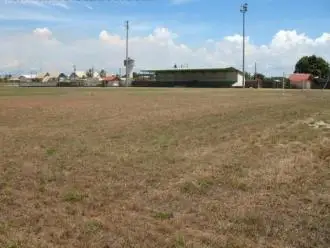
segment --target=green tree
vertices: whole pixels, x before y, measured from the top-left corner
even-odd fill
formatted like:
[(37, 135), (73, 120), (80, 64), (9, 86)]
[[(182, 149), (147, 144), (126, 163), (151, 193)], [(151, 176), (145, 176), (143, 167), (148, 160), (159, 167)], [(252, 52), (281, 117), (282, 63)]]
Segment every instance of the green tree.
[(257, 73), (255, 74), (254, 75), (254, 79), (259, 79), (264, 80), (265, 79), (265, 75), (264, 75), (261, 73)]
[(309, 73), (316, 77), (325, 78), (329, 75), (330, 71), (329, 70), (329, 65), (322, 57), (318, 57), (314, 55), (310, 56), (305, 56), (300, 59), (296, 64), (294, 73)]
[(253, 79), (253, 77), (251, 73), (247, 72), (245, 72), (245, 80), (249, 80)]
[(139, 74), (135, 72), (133, 72), (133, 78), (135, 79), (139, 77)]
[(101, 78), (105, 78), (106, 76), (106, 71), (103, 69), (102, 69), (99, 74)]
[(88, 69), (86, 72), (86, 77), (88, 78), (92, 78), (93, 76), (93, 69)]
[(6, 74), (4, 77), (4, 81), (6, 81), (12, 78), (12, 75), (10, 74)]

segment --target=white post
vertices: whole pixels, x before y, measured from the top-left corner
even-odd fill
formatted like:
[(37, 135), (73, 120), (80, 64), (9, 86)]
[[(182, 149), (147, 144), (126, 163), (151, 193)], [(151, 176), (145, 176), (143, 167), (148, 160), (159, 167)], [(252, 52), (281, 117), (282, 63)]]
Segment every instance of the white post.
[(302, 87), (302, 91), (306, 90), (305, 89), (305, 81), (304, 79)]

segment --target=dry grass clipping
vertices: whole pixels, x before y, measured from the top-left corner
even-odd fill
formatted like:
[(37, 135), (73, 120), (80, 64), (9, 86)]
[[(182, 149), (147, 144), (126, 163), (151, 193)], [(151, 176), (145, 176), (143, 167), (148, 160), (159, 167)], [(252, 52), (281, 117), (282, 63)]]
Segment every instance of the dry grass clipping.
[(0, 247), (64, 247), (241, 247), (318, 247), (327, 248), (330, 244), (330, 167), (330, 132), (326, 129), (314, 129), (303, 122), (308, 118), (325, 121), (330, 119), (328, 93), (289, 91), (283, 95), (276, 91), (237, 90), (159, 89), (107, 89), (101, 90), (51, 89), (52, 94), (43, 95), (39, 92), (35, 96), (33, 89), (18, 93), (7, 89), (0, 99), (1, 140), (0, 165)]

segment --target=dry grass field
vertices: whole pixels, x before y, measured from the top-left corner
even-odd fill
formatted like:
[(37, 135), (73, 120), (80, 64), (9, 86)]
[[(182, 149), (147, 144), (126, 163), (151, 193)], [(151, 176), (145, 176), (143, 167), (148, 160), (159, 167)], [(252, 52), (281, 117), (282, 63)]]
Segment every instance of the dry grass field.
[(284, 248), (330, 247), (330, 130), (326, 124), (330, 121), (330, 92), (287, 90), (283, 96), (281, 91), (245, 89), (72, 89), (24, 89), (0, 88), (0, 248), (20, 248), (89, 247), (104, 248), (139, 247), (185, 247), (204, 248), (208, 247), (239, 248), (273, 247)]

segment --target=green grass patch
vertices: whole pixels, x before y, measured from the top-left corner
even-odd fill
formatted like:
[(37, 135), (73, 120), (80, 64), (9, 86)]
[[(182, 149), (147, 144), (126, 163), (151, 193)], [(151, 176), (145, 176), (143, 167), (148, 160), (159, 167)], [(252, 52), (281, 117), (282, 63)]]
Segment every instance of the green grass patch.
[(154, 218), (162, 220), (170, 219), (174, 217), (173, 213), (171, 212), (158, 212), (153, 215), (154, 217)]
[(180, 235), (177, 235), (174, 246), (176, 248), (182, 248), (186, 247), (186, 243), (185, 239), (183, 235), (179, 234)]
[(47, 149), (46, 152), (47, 155), (50, 156), (54, 155), (56, 153), (56, 149), (50, 148), (51, 149)]
[(67, 202), (78, 202), (83, 200), (83, 199), (87, 196), (79, 192), (75, 191), (71, 191), (66, 193), (65, 193), (63, 197), (63, 200)]
[(90, 234), (94, 234), (101, 230), (103, 228), (103, 224), (100, 222), (96, 220), (91, 220), (86, 222), (84, 228), (84, 232)]
[(12, 242), (8, 242), (8, 244), (3, 248), (23, 248), (24, 246), (22, 242), (18, 241), (14, 241)]

